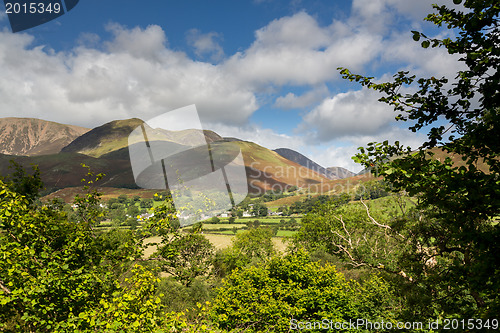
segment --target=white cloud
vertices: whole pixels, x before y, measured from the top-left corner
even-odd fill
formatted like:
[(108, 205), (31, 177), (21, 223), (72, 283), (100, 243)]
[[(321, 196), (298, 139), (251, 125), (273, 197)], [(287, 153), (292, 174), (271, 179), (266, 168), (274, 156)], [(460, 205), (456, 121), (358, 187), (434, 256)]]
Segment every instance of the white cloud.
[(445, 5), (449, 8), (456, 8), (463, 11), (464, 9), (463, 5), (458, 5), (453, 4), (453, 0), (370, 0), (353, 0), (352, 5), (352, 9), (353, 13), (351, 19), (358, 20), (363, 25), (379, 32), (384, 31), (395, 21), (404, 18), (413, 21), (413, 24), (421, 24), (426, 16), (434, 11), (432, 4)]
[(209, 123), (203, 124), (204, 128), (213, 130), (220, 135), (224, 137), (232, 137), (247, 141), (250, 141), (272, 150), (274, 149), (281, 148), (299, 149), (305, 146), (303, 138), (298, 136), (293, 136), (277, 133), (274, 130), (266, 128), (253, 124), (249, 124), (245, 126), (234, 126), (217, 123)]
[(114, 119), (137, 117), (147, 119), (164, 112), (187, 105), (196, 104), (203, 119), (233, 124), (245, 124), (248, 118), (258, 107), (254, 93), (246, 87), (234, 83), (232, 77), (217, 66), (207, 63), (193, 61), (181, 52), (175, 52), (166, 47), (166, 37), (159, 26), (150, 26), (146, 29), (136, 28), (129, 30), (117, 25), (111, 25), (115, 37), (106, 43), (106, 51), (85, 46), (79, 46), (69, 53), (57, 53), (47, 48), (30, 46), (34, 38), (27, 34), (0, 33), (0, 67), (2, 71), (0, 78), (0, 111), (2, 116), (16, 116), (34, 117), (87, 126), (95, 126)]
[(156, 25), (151, 25), (144, 29), (137, 27), (130, 29), (116, 23), (112, 23), (107, 26), (107, 30), (113, 33), (114, 39), (110, 42), (105, 43), (110, 53), (125, 53), (134, 57), (141, 58), (148, 60), (159, 60), (159, 59), (165, 51), (165, 47), (167, 43), (167, 38), (161, 27)]
[(222, 47), (217, 40), (221, 40), (221, 35), (215, 32), (212, 32), (204, 34), (196, 29), (192, 29), (187, 32), (187, 40), (189, 44), (195, 49), (195, 54), (199, 57), (209, 56), (212, 61), (218, 62), (224, 58), (224, 52)]
[[(403, 68), (406, 70), (411, 69), (412, 73), (421, 76), (433, 76), (438, 77), (445, 76), (453, 78), (459, 70), (462, 70), (466, 67), (459, 61), (460, 55), (452, 55), (448, 54), (447, 50), (443, 48), (422, 48), (420, 42), (416, 42), (410, 37), (412, 33), (407, 32), (403, 33), (394, 33), (387, 42), (381, 57), (385, 62), (389, 63), (391, 62), (408, 64)], [(442, 39), (454, 37), (448, 33), (436, 36), (436, 38)]]
[(331, 36), (328, 30), (319, 26), (316, 20), (311, 16), (304, 12), (300, 12), (290, 17), (284, 17), (273, 21), (266, 26), (256, 31), (256, 41), (254, 46), (260, 46), (266, 48), (273, 48), (281, 46), (296, 48), (316, 49), (330, 45), (331, 40)]
[(256, 40), (247, 50), (238, 53), (229, 58), (224, 65), (226, 69), (238, 78), (240, 83), (251, 84), (257, 87), (270, 84), (281, 85), (289, 84), (298, 85), (315, 85), (340, 78), (336, 67), (345, 66), (354, 69), (359, 69), (372, 60), (379, 54), (381, 46), (380, 44), (382, 37), (365, 32), (360, 33), (339, 22), (335, 22), (331, 25), (326, 27), (320, 27), (313, 17), (304, 12), (300, 12), (292, 16), (278, 19), (256, 32)]
[(407, 128), (391, 127), (386, 131), (373, 135), (355, 135), (343, 137), (341, 141), (337, 141), (333, 144), (316, 146), (311, 146), (306, 155), (314, 161), (325, 167), (340, 166), (357, 173), (363, 169), (363, 166), (354, 162), (351, 157), (358, 153), (358, 147), (366, 147), (368, 142), (381, 142), (388, 140), (392, 145), (396, 140), (405, 147), (410, 146), (413, 150), (422, 145), (426, 138), (425, 134), (419, 133), (411, 133)]
[(327, 98), (319, 105), (310, 112), (304, 116), (304, 121), (299, 127), (299, 132), (309, 132), (313, 141), (327, 142), (337, 138), (341, 138), (350, 135), (371, 135), (376, 134), (388, 129), (389, 125), (394, 122), (395, 115), (391, 108), (385, 104), (377, 101), (380, 96), (376, 92), (365, 89), (338, 94), (331, 98)]
[(291, 92), (283, 96), (278, 97), (275, 102), (275, 106), (279, 108), (288, 109), (292, 109), (296, 108), (300, 109), (308, 107), (317, 103), (327, 96), (329, 92), (327, 86), (323, 85), (319, 87), (311, 90), (299, 96)]
[(317, 150), (312, 150), (308, 157), (320, 165), (326, 168), (331, 167), (342, 167), (356, 173), (361, 171), (364, 168), (359, 164), (357, 164), (350, 158), (355, 155), (357, 151), (357, 147), (352, 145), (348, 146), (331, 146), (325, 149)]

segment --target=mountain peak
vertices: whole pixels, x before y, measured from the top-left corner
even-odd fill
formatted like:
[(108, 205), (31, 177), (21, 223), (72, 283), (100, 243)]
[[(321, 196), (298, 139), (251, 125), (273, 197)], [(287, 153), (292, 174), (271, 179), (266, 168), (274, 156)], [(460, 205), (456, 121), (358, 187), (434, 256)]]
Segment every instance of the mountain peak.
[(288, 148), (279, 148), (274, 150), (278, 154), (287, 159), (300, 165), (310, 169), (331, 180), (340, 179), (333, 174), (325, 168), (298, 152)]
[[(137, 127), (147, 123), (137, 118), (123, 120), (115, 120), (95, 128), (76, 139), (61, 150), (61, 152), (67, 152), (80, 153), (94, 157), (99, 157), (120, 151), (124, 149), (128, 151), (128, 137)], [(199, 140), (198, 131), (194, 129), (188, 129), (181, 131), (168, 131), (161, 129), (152, 129), (152, 133), (157, 133), (162, 140), (167, 139), (171, 139), (175, 142), (184, 142), (188, 144), (193, 141), (196, 142)], [(207, 142), (219, 141), (223, 139), (217, 133), (207, 130), (203, 130)], [(154, 136), (148, 140), (155, 140)]]
[(0, 118), (0, 153), (11, 155), (22, 155), (29, 156), (50, 154), (57, 153), (65, 146), (78, 137), (91, 130), (90, 129), (72, 125), (67, 125), (35, 118), (20, 118), (11, 117), (7, 118)]

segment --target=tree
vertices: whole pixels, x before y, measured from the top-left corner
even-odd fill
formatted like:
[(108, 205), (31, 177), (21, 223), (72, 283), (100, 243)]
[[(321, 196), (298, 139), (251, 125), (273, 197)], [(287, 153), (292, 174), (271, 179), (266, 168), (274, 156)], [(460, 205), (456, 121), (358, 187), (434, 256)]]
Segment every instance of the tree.
[[(36, 332), (73, 331), (70, 327), (86, 327), (81, 322), (79, 316), (91, 308), (99, 308), (99, 301), (111, 296), (119, 288), (114, 281), (121, 272), (120, 267), (139, 255), (138, 248), (123, 238), (121, 244), (109, 242), (109, 238), (94, 233), (93, 226), (99, 222), (102, 215), (98, 204), (99, 194), (86, 188), (87, 193), (74, 199), (78, 206), (76, 222), (69, 220), (59, 204), (31, 205), (28, 197), (12, 191), (6, 184), (0, 181), (0, 256), (4, 259), (0, 260), (0, 329), (15, 332)], [(29, 182), (32, 176), (25, 176)]]
[[(390, 298), (391, 293), (387, 283), (375, 276), (362, 285), (353, 281), (347, 282), (343, 275), (335, 270), (334, 266), (327, 265), (323, 266), (316, 262), (311, 262), (306, 251), (300, 250), (282, 257), (275, 257), (265, 264), (234, 271), (224, 282), (215, 299), (212, 311), (214, 320), (223, 329), (232, 331), (259, 332), (289, 332), (298, 328), (312, 330), (319, 332), (331, 327), (330, 331), (359, 331), (355, 329), (335, 327), (335, 323), (347, 322), (358, 319), (385, 321), (393, 319), (396, 312)], [(323, 326), (305, 326), (304, 322), (317, 322), (322, 323), (324, 319), (328, 319)]]
[(258, 217), (264, 217), (268, 215), (268, 207), (263, 204), (259, 203), (255, 203), (252, 208), (252, 215)]
[[(380, 173), (391, 186), (393, 191), (405, 191), (419, 200), (414, 216), (383, 227), (403, 236), (405, 245), (397, 264), (407, 274), (407, 287), (418, 288), (429, 300), (419, 308), (428, 315), (480, 317), (489, 318), (500, 312), (500, 242), (500, 226), (492, 220), (500, 214), (500, 141), (497, 136), (500, 131), (500, 71), (500, 34), (498, 29), (500, 2), (492, 0), (468, 0), (463, 3), (466, 12), (444, 6), (434, 6), (437, 12), (428, 15), (426, 21), (457, 31), (457, 37), (441, 39), (429, 37), (413, 30), (413, 39), (421, 42), (422, 47), (445, 47), (450, 54), (458, 54), (465, 67), (453, 78), (419, 78), (404, 71), (395, 74), (393, 82), (375, 83), (372, 77), (352, 74), (346, 69), (340, 69), (343, 77), (384, 94), (380, 101), (391, 104), (398, 113), (396, 120), (413, 122), (409, 129), (414, 132), (428, 128), (427, 140), (416, 152), (402, 146), (397, 142), (392, 146), (388, 141), (381, 143), (370, 143), (367, 148), (361, 148), (355, 160)], [(403, 86), (415, 87), (416, 92), (409, 94), (403, 93)], [(448, 126), (436, 124), (439, 119), (446, 119)], [(445, 154), (446, 158), (438, 159), (432, 157)], [(453, 0), (457, 5), (463, 1)]]
[(118, 196), (117, 199), (119, 203), (126, 205), (128, 204), (129, 200), (127, 196), (128, 195), (122, 194)]
[[(170, 312), (162, 302), (158, 287), (159, 279), (149, 264), (141, 265), (144, 261), (138, 244), (142, 244), (142, 240), (136, 238), (133, 232), (124, 230), (96, 231), (96, 227), (102, 216), (99, 204), (100, 194), (88, 187), (102, 176), (94, 175), (89, 171), (83, 194), (76, 196), (74, 203), (78, 205), (76, 219), (70, 219), (60, 202), (51, 202), (41, 205), (34, 205), (27, 195), (15, 192), (11, 186), (0, 180), (0, 259), (0, 332), (78, 332), (152, 332), (175, 331), (191, 332), (214, 331), (203, 315), (204, 310), (200, 304), (197, 310), (200, 315), (189, 322), (183, 313)], [(40, 184), (39, 174), (25, 175), (22, 168), (17, 178), (23, 183)], [(159, 207), (156, 216), (166, 219), (170, 210)], [(178, 229), (173, 222), (167, 232)], [(161, 226), (161, 221), (156, 221), (156, 226)]]
[(152, 208), (154, 206), (153, 199), (144, 199), (140, 201), (140, 207), (143, 208)]
[(22, 166), (13, 160), (9, 160), (10, 164), (9, 169), (15, 169), (15, 171), (5, 180), (10, 189), (15, 192), (25, 196), (27, 200), (31, 203), (35, 202), (39, 197), (39, 193), (43, 186), (43, 182), (41, 181), (40, 172), (38, 166), (32, 164), (33, 174), (31, 175), (27, 174)]
[(139, 212), (139, 208), (135, 205), (132, 205), (127, 208), (127, 213), (130, 217), (134, 217), (135, 218)]
[(215, 256), (214, 265), (215, 274), (220, 277), (224, 277), (235, 269), (238, 268), (242, 268), (252, 263), (264, 262), (270, 259), (276, 252), (273, 241), (272, 242), (273, 230), (266, 228), (253, 228), (236, 234), (232, 241), (232, 245), (224, 249), (218, 251)]
[(213, 254), (213, 245), (202, 234), (192, 233), (183, 234), (177, 233), (167, 240), (164, 238), (162, 246), (158, 250), (155, 256), (161, 259), (160, 267), (165, 271), (173, 275), (179, 281), (186, 286), (190, 286), (196, 277), (207, 275), (212, 262)]

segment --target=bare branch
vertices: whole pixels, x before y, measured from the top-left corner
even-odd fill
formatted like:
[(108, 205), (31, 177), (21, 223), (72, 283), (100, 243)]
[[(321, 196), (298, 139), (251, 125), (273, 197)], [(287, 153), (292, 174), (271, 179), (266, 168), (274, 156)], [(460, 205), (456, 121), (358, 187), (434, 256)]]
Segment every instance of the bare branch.
[[(374, 219), (370, 214), (368, 206), (365, 204), (362, 198), (360, 198), (361, 203), (363, 204), (366, 210), (367, 214), (367, 215), (372, 222), (374, 224), (387, 230), (392, 230), (392, 228), (391, 227), (387, 225), (381, 224)], [(399, 233), (396, 232), (398, 236), (399, 236), (404, 239), (405, 237)]]
[(0, 289), (1, 289), (8, 295), (10, 295), (12, 292), (2, 283), (4, 282), (0, 280)]

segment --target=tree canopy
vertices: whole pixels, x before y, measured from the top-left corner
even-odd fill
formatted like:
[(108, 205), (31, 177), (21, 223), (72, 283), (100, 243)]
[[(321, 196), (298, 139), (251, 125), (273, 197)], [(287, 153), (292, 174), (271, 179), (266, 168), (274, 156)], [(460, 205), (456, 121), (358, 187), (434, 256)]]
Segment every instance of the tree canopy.
[[(413, 30), (413, 39), (421, 42), (422, 48), (443, 47), (451, 54), (460, 55), (459, 61), (465, 66), (452, 77), (417, 77), (406, 71), (396, 73), (392, 82), (376, 83), (373, 78), (351, 73), (348, 69), (340, 68), (344, 78), (380, 92), (382, 96), (379, 100), (392, 106), (397, 113), (396, 120), (410, 122), (409, 130), (413, 132), (428, 130), (427, 139), (415, 152), (395, 142), (370, 143), (366, 149), (362, 147), (354, 159), (383, 176), (394, 192), (404, 191), (419, 200), (413, 216), (395, 221), (385, 228), (406, 245), (399, 256), (399, 266), (410, 279), (406, 283), (421, 288), (421, 292), (429, 295), (427, 315), (492, 317), (500, 312), (500, 255), (500, 226), (494, 219), (500, 217), (500, 138), (500, 88), (500, 39), (499, 22), (500, 2), (493, 0), (467, 0), (459, 7), (434, 6), (435, 12), (427, 16), (426, 20), (438, 26), (450, 29), (455, 37), (440, 39)], [(434, 157), (441, 152), (445, 153), (444, 159)], [(454, 0), (458, 6), (462, 1)]]

